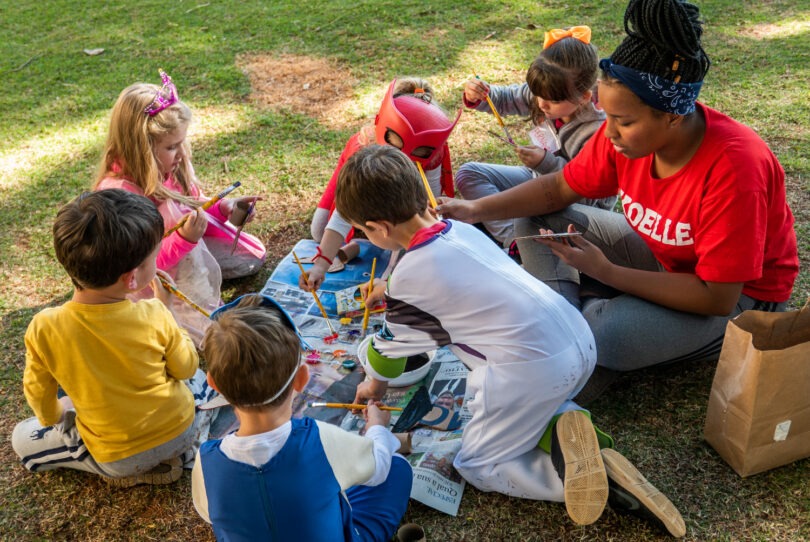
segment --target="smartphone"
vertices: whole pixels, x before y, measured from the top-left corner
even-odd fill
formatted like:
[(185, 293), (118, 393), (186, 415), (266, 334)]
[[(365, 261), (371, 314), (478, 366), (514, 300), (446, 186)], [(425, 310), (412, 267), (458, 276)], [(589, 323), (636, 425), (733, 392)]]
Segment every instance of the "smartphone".
[(582, 235), (582, 232), (566, 232), (564, 233), (541, 234), (519, 237), (514, 238), (516, 239), (560, 239), (573, 237)]

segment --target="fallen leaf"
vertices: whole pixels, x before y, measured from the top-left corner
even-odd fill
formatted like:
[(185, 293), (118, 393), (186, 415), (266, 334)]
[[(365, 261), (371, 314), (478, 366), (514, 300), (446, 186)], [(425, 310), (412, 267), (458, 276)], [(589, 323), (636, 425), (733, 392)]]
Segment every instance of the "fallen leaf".
[(92, 56), (96, 56), (101, 54), (105, 51), (104, 50), (103, 48), (97, 48), (93, 49), (84, 49), (83, 52), (87, 55)]

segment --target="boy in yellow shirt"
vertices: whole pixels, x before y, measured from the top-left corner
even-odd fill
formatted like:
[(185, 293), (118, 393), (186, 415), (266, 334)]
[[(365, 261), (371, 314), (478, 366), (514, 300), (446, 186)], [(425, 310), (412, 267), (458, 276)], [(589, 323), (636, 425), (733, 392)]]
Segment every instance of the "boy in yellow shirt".
[[(198, 369), (198, 354), (188, 334), (175, 323), (167, 292), (156, 278), (156, 257), (163, 234), (163, 219), (149, 199), (117, 189), (83, 194), (59, 209), (53, 228), (55, 253), (75, 286), (73, 298), (60, 307), (46, 308), (33, 317), (25, 335), (26, 361), (23, 382), (26, 399), (36, 416), (17, 424), (12, 435), (12, 445), (25, 467), (35, 473), (65, 467), (99, 474), (113, 485), (125, 487), (141, 483), (171, 483), (182, 474), (181, 455), (192, 447), (196, 432), (193, 395), (181, 380), (191, 378)], [(159, 298), (134, 303), (125, 297), (151, 284)], [(58, 399), (58, 386), (67, 394)]]

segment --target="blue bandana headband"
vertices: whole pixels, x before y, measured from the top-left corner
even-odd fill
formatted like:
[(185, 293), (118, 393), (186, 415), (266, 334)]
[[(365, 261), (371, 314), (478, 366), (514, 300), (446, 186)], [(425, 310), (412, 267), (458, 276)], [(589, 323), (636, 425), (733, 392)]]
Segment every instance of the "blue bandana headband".
[(600, 61), (599, 66), (606, 73), (622, 82), (647, 105), (661, 111), (682, 115), (686, 115), (695, 111), (695, 102), (702, 86), (702, 81), (694, 83), (678, 83), (661, 77), (613, 63), (608, 57)]

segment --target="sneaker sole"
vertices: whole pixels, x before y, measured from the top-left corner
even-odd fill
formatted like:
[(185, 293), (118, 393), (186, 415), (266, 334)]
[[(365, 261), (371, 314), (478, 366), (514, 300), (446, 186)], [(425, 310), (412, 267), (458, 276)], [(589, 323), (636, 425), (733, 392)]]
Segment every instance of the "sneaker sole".
[(671, 501), (649, 482), (636, 468), (632, 463), (619, 453), (611, 449), (603, 449), (602, 454), (606, 470), (608, 476), (620, 489), (634, 497), (646, 510), (639, 508), (634, 509), (625, 507), (623, 510), (645, 516), (651, 515), (653, 519), (657, 521), (674, 537), (682, 537), (687, 533), (684, 521), (680, 513)]
[(581, 411), (570, 411), (563, 414), (557, 422), (556, 429), (560, 449), (565, 463), (564, 492), (565, 505), (569, 516), (576, 524), (585, 525), (594, 523), (601, 515), (607, 502), (609, 491), (608, 481), (596, 434), (589, 418)]
[(180, 458), (172, 458), (172, 459), (159, 465), (155, 468), (165, 465), (169, 469), (165, 472), (155, 472), (151, 471), (136, 475), (119, 478), (105, 476), (101, 476), (107, 484), (113, 487), (126, 488), (141, 484), (156, 485), (163, 485), (170, 484), (178, 480), (182, 475), (183, 470)]

